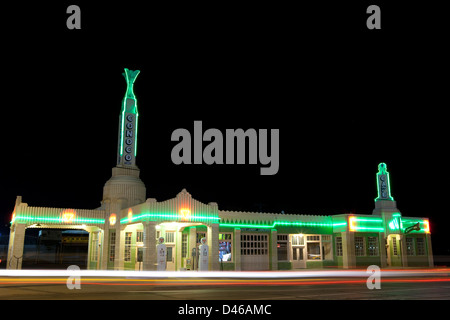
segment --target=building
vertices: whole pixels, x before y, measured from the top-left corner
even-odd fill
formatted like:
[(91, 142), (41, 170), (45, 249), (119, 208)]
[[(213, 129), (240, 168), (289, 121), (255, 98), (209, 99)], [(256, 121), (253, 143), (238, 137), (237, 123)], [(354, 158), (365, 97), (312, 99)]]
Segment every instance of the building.
[(209, 270), (283, 270), (332, 266), (343, 268), (353, 268), (376, 264), (383, 267), (433, 266), (429, 220), (425, 218), (403, 217), (391, 195), (389, 177), (386, 164), (380, 163), (376, 176), (378, 196), (375, 200), (375, 208), (370, 215), (342, 214), (329, 216), (274, 213), (244, 212), (220, 210), (217, 203), (201, 203), (184, 189), (174, 198), (162, 201), (146, 197), (146, 187), (139, 177), (140, 172), (136, 164), (136, 141), (139, 117), (136, 98), (133, 92), (133, 84), (139, 72), (125, 69), (127, 88), (119, 118), (117, 165), (112, 170), (112, 177), (105, 183), (101, 207), (92, 210), (84, 209), (40, 207), (29, 206), (17, 197), (11, 224), (7, 269), (21, 269), (25, 231), (28, 228), (82, 229), (89, 232), (87, 269), (130, 270), (156, 270), (156, 240), (162, 235), (167, 246), (167, 270), (196, 270), (196, 257), (191, 250), (198, 247), (201, 238), (206, 237), (210, 249)]

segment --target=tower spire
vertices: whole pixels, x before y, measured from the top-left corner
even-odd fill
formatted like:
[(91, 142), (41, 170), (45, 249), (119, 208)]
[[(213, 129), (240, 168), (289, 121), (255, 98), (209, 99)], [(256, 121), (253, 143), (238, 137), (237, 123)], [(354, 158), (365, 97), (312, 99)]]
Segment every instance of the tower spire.
[(387, 170), (387, 166), (385, 163), (381, 163), (378, 165), (377, 182), (377, 186), (378, 196), (375, 200), (375, 201), (382, 200), (388, 200), (392, 201), (394, 200), (392, 196), (391, 197), (390, 187), (389, 174)]
[(123, 74), (127, 83), (127, 88), (125, 96), (122, 102), (122, 106), (119, 121), (118, 155), (117, 160), (117, 166), (136, 167), (137, 134), (138, 118), (137, 101), (133, 91), (134, 82), (140, 71), (138, 70), (133, 71), (126, 68)]

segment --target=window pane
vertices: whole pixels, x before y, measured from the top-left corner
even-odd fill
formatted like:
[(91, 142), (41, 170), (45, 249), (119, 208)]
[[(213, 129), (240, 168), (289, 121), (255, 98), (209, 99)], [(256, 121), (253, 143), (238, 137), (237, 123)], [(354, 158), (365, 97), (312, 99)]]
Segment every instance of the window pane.
[(343, 256), (342, 238), (343, 237), (336, 237), (336, 255), (339, 256)]
[(355, 237), (355, 255), (358, 256), (364, 256), (365, 254), (364, 242), (364, 238), (362, 237)]
[(320, 249), (320, 243), (307, 243), (307, 254), (308, 260), (321, 260)]
[(368, 237), (368, 255), (371, 256), (378, 256), (379, 254), (378, 237)]
[(287, 242), (278, 242), (277, 247), (278, 260), (282, 260), (281, 261), (289, 259), (287, 257)]

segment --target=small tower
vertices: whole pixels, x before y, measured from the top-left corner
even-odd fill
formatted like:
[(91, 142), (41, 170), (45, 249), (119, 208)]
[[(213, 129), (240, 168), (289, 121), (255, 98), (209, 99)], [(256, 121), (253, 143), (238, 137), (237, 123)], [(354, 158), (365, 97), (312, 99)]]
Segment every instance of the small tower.
[(119, 129), (117, 166), (122, 167), (129, 167), (136, 168), (137, 139), (138, 117), (137, 101), (133, 91), (134, 82), (140, 71), (138, 70), (133, 71), (126, 68), (123, 74), (127, 83), (127, 90), (124, 98), (123, 98), (121, 111), (119, 119)]
[(117, 157), (117, 165), (112, 170), (112, 177), (105, 183), (103, 195), (102, 207), (106, 209), (107, 215), (111, 213), (118, 214), (121, 209), (136, 205), (145, 202), (146, 198), (146, 187), (139, 177), (140, 172), (136, 164), (137, 131), (138, 119), (137, 101), (133, 91), (133, 85), (136, 78), (140, 71), (138, 70), (133, 71), (125, 68), (123, 75), (127, 83), (127, 88), (125, 96), (123, 100), (119, 120), (119, 127)]
[(387, 170), (387, 165), (384, 163), (380, 163), (378, 166), (378, 172), (376, 175), (378, 196), (375, 200), (375, 208), (373, 211), (373, 215), (382, 215), (382, 213), (388, 213), (399, 212), (396, 206), (396, 202), (391, 195), (391, 190), (390, 186), (389, 173)]

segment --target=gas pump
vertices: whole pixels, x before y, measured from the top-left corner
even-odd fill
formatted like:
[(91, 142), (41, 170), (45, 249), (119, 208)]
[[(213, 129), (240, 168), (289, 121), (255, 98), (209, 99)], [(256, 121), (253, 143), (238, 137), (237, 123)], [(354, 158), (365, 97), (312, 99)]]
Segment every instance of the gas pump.
[(202, 238), (201, 241), (202, 244), (199, 247), (199, 253), (198, 270), (201, 271), (208, 271), (209, 257), (209, 248), (207, 244), (206, 243), (206, 238)]
[(164, 243), (164, 239), (165, 238), (161, 237), (158, 239), (159, 243), (156, 247), (157, 257), (157, 271), (165, 271), (166, 269), (166, 257), (167, 251), (166, 246)]

